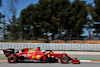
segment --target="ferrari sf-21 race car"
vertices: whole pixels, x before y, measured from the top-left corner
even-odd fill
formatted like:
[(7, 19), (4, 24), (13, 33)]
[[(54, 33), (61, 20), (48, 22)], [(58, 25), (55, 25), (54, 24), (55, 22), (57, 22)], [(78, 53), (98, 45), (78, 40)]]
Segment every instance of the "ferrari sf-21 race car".
[(7, 58), (8, 56), (8, 62), (11, 63), (15, 63), (27, 61), (30, 62), (28, 61), (35, 62), (45, 62), (49, 63), (47, 62), (52, 63), (50, 62), (54, 63), (52, 62), (58, 62), (58, 58), (60, 58), (61, 63), (67, 64), (70, 60), (72, 62), (70, 63), (76, 64), (80, 64), (80, 61), (76, 59), (78, 58), (73, 58), (64, 53), (61, 54), (57, 53), (52, 52), (54, 51), (48, 50), (40, 50), (40, 47), (39, 47), (35, 49), (33, 48), (25, 48), (21, 50), (19, 50), (15, 52), (15, 50), (13, 49), (9, 49), (3, 50), (4, 53)]

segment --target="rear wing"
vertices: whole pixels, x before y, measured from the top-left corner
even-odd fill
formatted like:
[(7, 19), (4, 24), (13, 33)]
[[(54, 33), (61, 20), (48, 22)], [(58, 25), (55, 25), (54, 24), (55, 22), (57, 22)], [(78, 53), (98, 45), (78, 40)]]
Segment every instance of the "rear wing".
[(12, 54), (15, 54), (15, 50), (13, 49), (7, 49), (2, 51), (4, 52), (4, 53), (6, 57), (7, 57)]

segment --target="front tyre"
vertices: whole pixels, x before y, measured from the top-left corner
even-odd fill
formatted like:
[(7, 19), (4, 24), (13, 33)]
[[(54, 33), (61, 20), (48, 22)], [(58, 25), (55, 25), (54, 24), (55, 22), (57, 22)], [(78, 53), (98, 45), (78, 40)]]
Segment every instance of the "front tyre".
[(68, 56), (64, 54), (65, 55), (62, 55), (60, 59), (61, 61), (61, 63), (67, 64), (69, 61), (69, 57)]
[(13, 63), (17, 62), (17, 57), (14, 55), (9, 55), (8, 57), (8, 61), (9, 63)]

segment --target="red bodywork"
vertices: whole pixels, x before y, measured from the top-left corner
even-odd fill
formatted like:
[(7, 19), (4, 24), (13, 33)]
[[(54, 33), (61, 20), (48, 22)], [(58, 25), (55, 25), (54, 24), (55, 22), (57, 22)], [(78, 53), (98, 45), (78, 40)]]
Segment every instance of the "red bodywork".
[[(60, 58), (61, 63), (68, 63), (71, 59), (72, 63), (77, 63), (77, 64), (80, 64), (80, 61), (75, 58), (73, 58), (64, 53), (61, 54), (55, 53), (49, 50), (49, 51), (46, 51), (44, 52), (40, 50), (40, 48), (33, 49), (33, 48), (26, 48), (20, 51), (18, 51), (13, 55), (12, 53), (10, 56), (8, 56), (8, 63), (10, 61), (10, 58), (9, 57), (12, 56), (16, 58), (17, 57), (17, 59), (24, 60), (24, 59), (31, 59), (31, 60), (40, 60), (44, 62), (46, 61), (46, 62), (54, 61), (57, 62), (58, 58)], [(15, 56), (17, 56), (15, 57)], [(5, 52), (4, 52), (5, 53)], [(15, 60), (14, 60), (15, 61)], [(18, 60), (17, 61), (18, 61)]]

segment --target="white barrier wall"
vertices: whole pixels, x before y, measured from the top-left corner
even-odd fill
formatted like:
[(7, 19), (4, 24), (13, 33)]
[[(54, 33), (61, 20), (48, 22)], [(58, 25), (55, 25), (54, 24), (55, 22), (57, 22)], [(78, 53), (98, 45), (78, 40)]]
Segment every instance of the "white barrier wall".
[(0, 48), (1, 50), (4, 49), (12, 48), (17, 49), (30, 48), (35, 48), (40, 47), (41, 49), (48, 50), (75, 50), (88, 51), (100, 51), (100, 44), (72, 44), (68, 43), (70, 44), (62, 43), (0, 43)]

